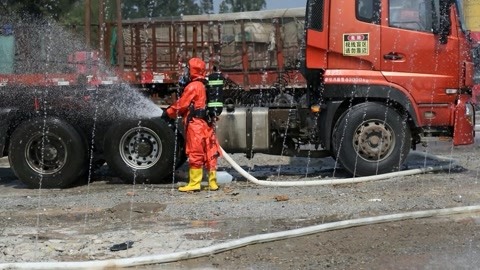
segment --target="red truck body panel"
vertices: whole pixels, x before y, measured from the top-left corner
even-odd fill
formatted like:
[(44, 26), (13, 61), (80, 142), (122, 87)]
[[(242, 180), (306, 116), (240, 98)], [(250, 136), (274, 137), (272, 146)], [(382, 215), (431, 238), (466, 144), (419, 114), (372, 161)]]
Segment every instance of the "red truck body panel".
[(463, 120), (461, 119), (465, 119), (466, 109), (469, 108), (465, 106), (465, 104), (471, 102), (471, 95), (461, 95), (455, 109), (455, 119), (451, 119), (455, 124), (454, 128), (455, 132), (453, 138), (453, 145), (467, 145), (475, 143), (474, 139), (475, 129), (474, 131), (475, 123), (475, 119), (473, 116), (471, 119)]
[(476, 84), (472, 89), (472, 102), (478, 107), (480, 104), (480, 84)]

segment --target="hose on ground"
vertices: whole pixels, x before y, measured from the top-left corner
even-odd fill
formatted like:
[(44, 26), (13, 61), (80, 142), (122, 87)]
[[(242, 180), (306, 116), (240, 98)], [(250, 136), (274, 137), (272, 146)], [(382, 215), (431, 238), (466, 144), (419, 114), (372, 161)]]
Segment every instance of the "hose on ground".
[[(446, 169), (445, 166), (431, 166), (395, 172), (376, 175), (341, 179), (328, 179), (316, 180), (294, 181), (269, 181), (257, 179), (246, 171), (239, 165), (221, 148), (221, 151), (224, 159), (239, 173), (249, 181), (256, 184), (266, 186), (288, 187), (299, 186), (310, 186), (329, 185), (350, 184), (364, 182), (387, 179), (394, 177), (408, 176), (412, 175), (444, 170)], [(425, 157), (433, 158), (444, 161), (453, 161), (452, 159), (442, 158), (425, 153)], [(449, 163), (448, 167), (452, 167), (452, 163)]]
[(425, 218), (429, 217), (471, 213), (480, 211), (480, 205), (470, 206), (402, 213), (354, 219), (328, 223), (285, 231), (250, 236), (206, 247), (166, 254), (161, 254), (137, 257), (107, 260), (76, 262), (42, 262), (20, 263), (8, 263), (0, 264), (0, 269), (31, 269), (29, 270), (44, 269), (114, 269), (117, 267), (130, 267), (173, 262), (206, 256), (254, 244), (262, 243), (280, 240), (309, 235), (317, 233), (360, 226), (412, 219)]
[[(372, 217), (361, 218), (328, 223), (284, 231), (250, 236), (201, 248), (165, 254), (161, 254), (129, 258), (92, 261), (70, 262), (34, 262), (6, 263), (0, 264), (0, 269), (112, 269), (118, 267), (130, 267), (173, 262), (206, 256), (254, 244), (274, 241), (309, 235), (322, 232), (359, 226), (421, 218), (459, 214), (471, 213), (480, 211), (480, 205), (469, 206), (401, 213)], [(392, 178), (392, 177), (412, 175), (436, 171), (446, 169), (442, 166), (428, 167), (379, 175), (346, 179), (321, 180), (299, 181), (269, 181), (259, 180), (249, 174), (244, 170), (221, 148), (223, 156), (232, 166), (236, 170), (250, 181), (256, 184), (268, 186), (301, 186), (324, 185), (355, 183)], [(441, 159), (444, 161), (453, 161), (450, 159)], [(435, 157), (430, 154), (430, 158)]]

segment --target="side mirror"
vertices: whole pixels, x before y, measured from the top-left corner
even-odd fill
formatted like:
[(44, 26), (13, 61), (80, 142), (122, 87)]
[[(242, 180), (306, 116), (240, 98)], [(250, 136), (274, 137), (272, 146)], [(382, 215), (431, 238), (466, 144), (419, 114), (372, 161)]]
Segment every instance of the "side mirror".
[(448, 41), (448, 36), (451, 31), (451, 20), (450, 13), (451, 1), (446, 0), (442, 0), (438, 1), (433, 0), (431, 1), (432, 5), (432, 30), (435, 35), (439, 35), (439, 42), (442, 44), (446, 44)]

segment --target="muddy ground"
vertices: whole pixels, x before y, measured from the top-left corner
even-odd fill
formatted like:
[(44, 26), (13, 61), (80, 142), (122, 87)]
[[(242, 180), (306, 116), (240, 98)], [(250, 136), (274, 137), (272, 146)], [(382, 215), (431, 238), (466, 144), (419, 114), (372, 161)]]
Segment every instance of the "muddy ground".
[[(220, 191), (188, 194), (176, 192), (177, 185), (184, 180), (184, 173), (180, 170), (170, 185), (125, 185), (104, 166), (93, 175), (90, 184), (63, 190), (29, 190), (13, 175), (4, 158), (0, 163), (0, 235), (0, 263), (15, 263), (50, 261), (93, 261), (172, 253), (221, 243), (257, 234), (263, 234), (350, 219), (413, 211), (476, 205), (480, 205), (480, 146), (454, 147), (448, 142), (436, 143), (411, 153), (406, 163), (406, 168), (442, 165), (445, 169), (439, 172), (392, 178), (366, 183), (309, 187), (268, 187), (252, 184), (231, 169), (224, 160), (220, 160), (220, 169), (228, 171), (234, 178), (233, 182), (221, 185)], [(172, 263), (136, 267), (140, 269), (459, 269), (477, 269), (480, 264), (480, 212), (385, 223), (331, 231), (300, 237), (249, 246), (204, 257)], [(250, 161), (239, 155), (231, 156), (259, 179), (274, 181), (341, 178), (348, 175), (340, 169), (335, 169), (334, 159), (309, 159), (257, 155)], [(109, 247), (129, 240), (134, 242), (130, 249), (114, 252)], [(422, 151), (454, 159), (455, 163), (441, 161), (422, 155)], [(13, 265), (1, 264), (0, 269)]]

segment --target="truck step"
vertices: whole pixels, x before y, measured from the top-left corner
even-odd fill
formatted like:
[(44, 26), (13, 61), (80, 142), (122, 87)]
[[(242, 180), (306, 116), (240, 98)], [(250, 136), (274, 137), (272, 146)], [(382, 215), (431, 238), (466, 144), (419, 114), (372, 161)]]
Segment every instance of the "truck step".
[(475, 114), (475, 130), (476, 132), (480, 132), (480, 111), (476, 111)]

